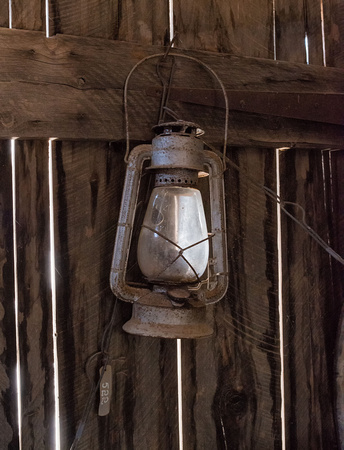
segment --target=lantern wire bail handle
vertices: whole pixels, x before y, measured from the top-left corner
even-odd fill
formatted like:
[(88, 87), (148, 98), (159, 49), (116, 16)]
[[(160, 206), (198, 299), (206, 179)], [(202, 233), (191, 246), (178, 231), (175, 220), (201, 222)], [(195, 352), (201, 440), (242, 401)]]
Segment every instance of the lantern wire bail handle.
[[(140, 65), (149, 60), (156, 58), (160, 58), (164, 60), (168, 57), (174, 41), (177, 35), (175, 35), (164, 53), (159, 53), (147, 56), (142, 59), (133, 66), (126, 78), (124, 86), (124, 110), (125, 122), (126, 144), (126, 150), (124, 158), (125, 163), (128, 164), (128, 162), (130, 151), (129, 123), (128, 108), (128, 87), (130, 79), (132, 75)], [(205, 69), (213, 76), (220, 86), (222, 91), (225, 103), (225, 123), (223, 143), (222, 162), (223, 160), (224, 172), (226, 169), (226, 152), (228, 137), (229, 106), (228, 97), (222, 81), (213, 69), (205, 63), (197, 58), (192, 56), (174, 53), (170, 56), (182, 58), (195, 62)]]

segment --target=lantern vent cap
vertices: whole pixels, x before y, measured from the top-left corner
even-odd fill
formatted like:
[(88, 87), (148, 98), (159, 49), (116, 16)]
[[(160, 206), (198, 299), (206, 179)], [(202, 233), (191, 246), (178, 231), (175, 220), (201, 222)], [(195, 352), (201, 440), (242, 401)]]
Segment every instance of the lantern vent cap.
[(175, 134), (184, 135), (188, 135), (198, 137), (203, 135), (204, 131), (200, 127), (200, 126), (192, 122), (179, 120), (172, 122), (167, 122), (156, 125), (152, 128), (156, 136), (165, 135)]

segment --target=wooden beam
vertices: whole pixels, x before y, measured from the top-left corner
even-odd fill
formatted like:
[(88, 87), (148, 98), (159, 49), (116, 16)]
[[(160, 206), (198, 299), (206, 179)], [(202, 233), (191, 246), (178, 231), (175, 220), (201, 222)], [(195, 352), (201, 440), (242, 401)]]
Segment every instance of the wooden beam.
[[(110, 40), (60, 35), (48, 39), (40, 32), (0, 29), (0, 97), (2, 108), (0, 115), (0, 137), (42, 138), (116, 140), (121, 140), (125, 138), (123, 115), (123, 88), (125, 80), (132, 67), (145, 56), (166, 51), (161, 47), (147, 46)], [(198, 58), (211, 67), (219, 76), (228, 90), (281, 92), (340, 93), (344, 92), (344, 71), (340, 69), (315, 67), (305, 65), (197, 51), (188, 51), (188, 55)], [(240, 112), (232, 112), (230, 116), (229, 143), (233, 145), (283, 146), (340, 147), (344, 144), (343, 126)], [(160, 84), (156, 74), (156, 58), (141, 66), (132, 78), (129, 93), (130, 127), (132, 140), (148, 140), (152, 137), (150, 129), (156, 123), (159, 106), (159, 99), (148, 96), (146, 90)], [(207, 140), (213, 144), (220, 144), (223, 133), (223, 111), (210, 107), (190, 105), (175, 101), (170, 103), (172, 108), (183, 119), (196, 121), (206, 132)], [(176, 87), (218, 88), (215, 81), (198, 65), (176, 57), (174, 83)]]
[[(269, 92), (238, 91), (231, 90), (227, 92), (229, 107), (230, 111), (238, 111), (261, 114), (326, 123), (344, 125), (344, 94), (320, 93)], [(221, 90), (209, 89), (193, 89), (173, 88), (170, 89), (169, 99), (194, 104), (225, 108), (225, 99)], [(163, 89), (153, 88), (146, 90), (147, 95), (161, 97)]]

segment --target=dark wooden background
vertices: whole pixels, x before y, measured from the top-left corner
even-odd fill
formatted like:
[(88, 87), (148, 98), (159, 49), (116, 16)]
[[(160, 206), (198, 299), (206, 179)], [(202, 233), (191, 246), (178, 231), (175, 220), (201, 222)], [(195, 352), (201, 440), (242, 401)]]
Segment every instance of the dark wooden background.
[[(277, 216), (276, 205), (257, 185), (277, 189), (275, 148), (229, 147), (228, 156), (241, 170), (231, 168), (225, 173), (230, 277), (227, 296), (214, 308), (215, 334), (209, 339), (182, 342), (183, 384), (184, 449), (282, 449), (278, 288)], [(85, 368), (86, 360), (100, 348), (100, 341), (115, 303), (108, 281), (125, 168), (123, 142), (112, 142), (63, 140), (53, 142), (53, 190), (56, 246), (57, 312), (61, 429), (61, 448), (66, 449), (71, 445), (91, 387)], [(341, 449), (337, 436), (335, 412), (335, 358), (336, 338), (343, 296), (343, 269), (293, 222), (282, 214), (282, 236), (286, 449)], [(22, 390), (22, 425), (23, 449), (54, 449), (54, 417), (49, 225), (48, 140), (18, 140), (15, 144), (16, 172), (15, 176), (20, 350)], [(340, 0), (237, 0), (233, 1), (174, 0), (174, 24), (179, 48), (224, 52), (243, 56), (306, 63), (305, 32), (309, 38), (309, 64), (344, 68), (344, 8)], [(114, 386), (109, 417), (99, 418), (94, 404), (79, 449), (178, 449), (176, 341), (128, 336), (120, 328), (130, 316), (131, 306), (119, 301), (110, 349)], [(168, 1), (50, 0), (49, 5), (49, 36), (58, 33), (140, 43), (146, 45), (165, 45), (169, 40)], [(296, 147), (280, 152), (281, 196), (286, 200), (300, 203), (305, 209), (308, 223), (339, 252), (343, 253), (342, 180), (344, 153), (338, 149), (300, 149)], [(12, 181), (9, 139), (0, 142), (0, 265), (1, 269), (0, 336), (0, 447), (15, 449), (18, 445), (15, 375), (16, 359), (13, 262), (14, 258), (12, 219)], [(45, 4), (43, 0), (12, 0), (12, 28), (45, 32)], [(0, 3), (0, 26), (9, 27), (7, 3)], [(95, 378), (99, 368), (99, 358), (88, 366), (91, 378)], [(301, 213), (289, 206), (301, 220)], [(203, 114), (219, 114), (217, 109)]]

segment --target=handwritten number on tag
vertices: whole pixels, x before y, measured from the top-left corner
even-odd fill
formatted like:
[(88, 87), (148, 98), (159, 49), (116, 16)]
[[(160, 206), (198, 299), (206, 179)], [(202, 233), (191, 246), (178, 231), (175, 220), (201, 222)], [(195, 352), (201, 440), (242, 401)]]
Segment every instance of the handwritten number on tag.
[[(108, 415), (110, 411), (110, 407), (112, 390), (112, 373), (111, 366), (107, 365), (102, 378), (100, 385), (100, 397), (98, 413), (99, 416), (104, 416)], [(102, 366), (100, 370), (100, 376), (103, 371), (103, 367)]]

